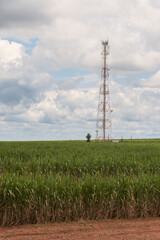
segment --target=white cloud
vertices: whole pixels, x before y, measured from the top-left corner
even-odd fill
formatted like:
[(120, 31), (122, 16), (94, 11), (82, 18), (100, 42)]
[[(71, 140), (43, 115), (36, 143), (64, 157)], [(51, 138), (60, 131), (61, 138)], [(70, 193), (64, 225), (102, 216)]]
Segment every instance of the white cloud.
[(6, 40), (0, 40), (0, 65), (6, 68), (7, 64), (13, 64), (15, 68), (16, 67), (19, 65), (22, 65), (22, 57), (23, 45), (22, 45), (18, 43), (12, 42), (10, 43)]
[[(45, 0), (25, 1), (15, 0), (11, 3), (7, 0), (2, 0), (0, 12), (0, 29), (3, 40), (0, 40), (0, 110), (3, 135), (9, 129), (14, 132), (16, 128), (16, 123), (20, 124), (22, 133), (29, 138), (39, 138), (38, 130), (43, 124), (43, 133), (46, 138), (51, 130), (59, 138), (81, 138), (88, 130), (94, 136), (97, 105), (97, 96), (101, 65), (101, 40), (109, 38), (110, 45), (109, 66), (111, 70), (110, 86), (111, 90), (111, 105), (114, 110), (112, 115), (114, 135), (118, 137), (122, 134), (128, 136), (132, 134), (136, 136), (157, 136), (160, 112), (158, 104), (159, 100), (160, 72), (159, 64), (160, 60), (160, 45), (159, 41), (160, 33), (160, 9), (158, 1), (144, 0), (115, 0), (111, 1), (107, 0)], [(38, 40), (29, 55), (26, 50), (26, 43), (30, 43), (34, 37)], [(66, 69), (71, 69), (67, 73)]]
[(23, 51), (24, 51), (23, 45), (13, 42), (10, 43), (9, 41), (5, 40), (0, 40), (0, 81), (1, 83), (7, 80), (11, 81), (9, 80), (16, 78), (20, 78), (21, 76), (19, 70), (22, 66)]

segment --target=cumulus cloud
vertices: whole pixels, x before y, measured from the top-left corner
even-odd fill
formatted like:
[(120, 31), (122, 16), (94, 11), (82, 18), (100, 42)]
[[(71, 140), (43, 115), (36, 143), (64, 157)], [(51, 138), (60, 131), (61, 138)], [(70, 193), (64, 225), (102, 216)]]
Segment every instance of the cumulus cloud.
[[(93, 69), (100, 65), (99, 56), (99, 40), (109, 37), (112, 54), (110, 63), (113, 70), (120, 72), (134, 72), (155, 71), (158, 66), (159, 58), (159, 43), (157, 39), (159, 35), (159, 10), (150, 0), (136, 1), (130, 1), (122, 0), (121, 3), (117, 0), (111, 1), (98, 0), (90, 1), (69, 0), (53, 1), (34, 1), (34, 4), (29, 1), (24, 2), (17, 0), (12, 1), (12, 4), (7, 5), (7, 1), (3, 1), (0, 17), (4, 19), (2, 22), (2, 33), (12, 36), (16, 34), (21, 39), (28, 41), (30, 37), (38, 37), (40, 40), (34, 50), (34, 58), (41, 67), (49, 67), (54, 70), (58, 68), (69, 67), (79, 67)], [(14, 25), (14, 33), (10, 28), (10, 34), (3, 23), (9, 21)], [(14, 15), (14, 19), (9, 20)], [(34, 25), (35, 21), (38, 25)], [(144, 61), (148, 59), (151, 61)], [(24, 24), (25, 21), (28, 25)]]
[(6, 40), (0, 40), (0, 62), (1, 66), (6, 67), (3, 65), (8, 64), (14, 64), (14, 68), (15, 67), (22, 64), (22, 56), (23, 46), (20, 44), (13, 42), (10, 43)]
[(30, 24), (37, 26), (41, 23), (42, 25), (45, 21), (47, 23), (49, 20), (49, 16), (45, 13), (47, 13), (46, 7), (47, 3), (44, 3), (44, 1), (40, 0), (31, 1), (31, 0), (26, 1), (16, 0), (11, 1), (7, 0), (1, 0), (0, 17), (0, 27), (4, 28), (7, 27), (15, 27), (16, 25), (16, 28), (21, 27), (29, 27), (32, 25)]
[[(111, 105), (114, 110), (112, 115), (114, 136), (118, 138), (122, 135), (128, 137), (133, 134), (145, 137), (155, 136), (159, 134), (158, 127), (160, 110), (158, 105), (159, 97), (159, 83), (160, 71), (159, 67), (160, 57), (160, 44), (158, 40), (160, 36), (160, 7), (158, 1), (144, 0), (128, 1), (110, 0), (45, 0), (26, 1), (16, 0), (1, 0), (0, 17), (0, 33), (2, 38), (0, 42), (0, 117), (3, 136), (10, 136), (13, 140), (15, 129), (19, 126), (19, 133), (20, 139), (49, 139), (50, 131), (57, 139), (82, 138), (89, 130), (94, 137), (98, 98), (98, 92), (101, 64), (101, 40), (109, 38), (110, 45), (109, 66), (111, 70), (110, 76), (111, 99)], [(43, 127), (43, 137), (39, 133), (39, 129)], [(27, 52), (27, 44), (30, 44), (30, 53)], [(33, 45), (32, 39), (38, 39)], [(148, 131), (148, 125), (152, 127)]]

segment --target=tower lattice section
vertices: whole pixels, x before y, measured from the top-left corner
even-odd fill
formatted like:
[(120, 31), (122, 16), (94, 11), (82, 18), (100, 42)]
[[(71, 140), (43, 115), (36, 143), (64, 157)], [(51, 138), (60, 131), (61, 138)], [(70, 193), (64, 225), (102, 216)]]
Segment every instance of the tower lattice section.
[(102, 140), (103, 142), (108, 141), (112, 141), (112, 127), (111, 114), (113, 110), (111, 109), (110, 100), (109, 81), (109, 70), (108, 66), (107, 57), (109, 54), (109, 44), (108, 40), (106, 41), (102, 41), (102, 66), (101, 79), (99, 91), (98, 111), (97, 113), (96, 132), (96, 140)]

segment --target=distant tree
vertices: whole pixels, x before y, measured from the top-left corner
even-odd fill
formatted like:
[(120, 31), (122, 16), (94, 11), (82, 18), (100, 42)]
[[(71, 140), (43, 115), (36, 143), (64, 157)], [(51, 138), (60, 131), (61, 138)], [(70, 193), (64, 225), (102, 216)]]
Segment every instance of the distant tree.
[(91, 136), (89, 132), (86, 137), (87, 138), (87, 142), (90, 142)]

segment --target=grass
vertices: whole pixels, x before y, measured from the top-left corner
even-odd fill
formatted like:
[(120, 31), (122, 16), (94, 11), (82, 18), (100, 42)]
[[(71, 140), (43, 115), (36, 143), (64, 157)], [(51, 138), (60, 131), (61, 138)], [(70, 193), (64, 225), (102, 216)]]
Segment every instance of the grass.
[(155, 216), (160, 216), (160, 140), (129, 140), (122, 143), (94, 143), (96, 142), (87, 143), (83, 141), (27, 142), (0, 142), (0, 225), (8, 225), (30, 223), (38, 223), (64, 221), (69, 221), (81, 219), (131, 218)]

